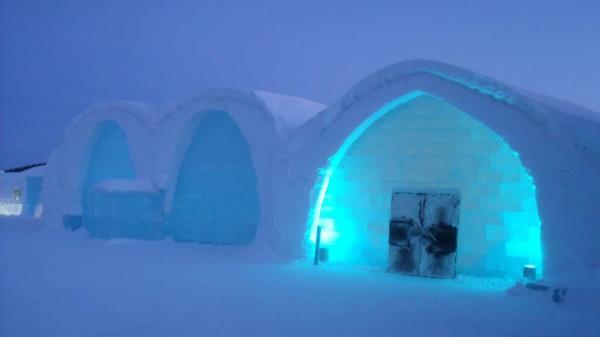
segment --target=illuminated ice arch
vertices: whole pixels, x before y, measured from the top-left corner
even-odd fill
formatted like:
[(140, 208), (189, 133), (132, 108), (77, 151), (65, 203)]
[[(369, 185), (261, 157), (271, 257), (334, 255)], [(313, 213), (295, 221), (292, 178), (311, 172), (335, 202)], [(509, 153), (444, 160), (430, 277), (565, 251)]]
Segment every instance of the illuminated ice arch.
[(388, 226), (392, 191), (396, 188), (444, 188), (461, 189), (461, 210), (458, 242), (457, 273), (480, 276), (520, 276), (523, 264), (535, 264), (538, 268), (538, 276), (542, 271), (541, 224), (538, 214), (534, 182), (518, 156), (503, 139), (486, 126), (442, 99), (417, 90), (383, 106), (358, 126), (329, 160), (329, 166), (323, 170), (317, 186), (318, 194), (310, 215), (308, 249), (313, 250), (317, 226), (322, 226), (321, 244), (330, 247), (330, 260), (385, 266), (387, 261)]

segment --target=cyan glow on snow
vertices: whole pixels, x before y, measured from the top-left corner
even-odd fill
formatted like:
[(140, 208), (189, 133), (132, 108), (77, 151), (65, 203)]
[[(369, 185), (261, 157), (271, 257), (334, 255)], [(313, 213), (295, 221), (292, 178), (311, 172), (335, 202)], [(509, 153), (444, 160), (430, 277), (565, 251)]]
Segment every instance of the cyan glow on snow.
[(131, 179), (135, 178), (135, 171), (131, 157), (126, 135), (117, 123), (113, 121), (105, 121), (97, 126), (96, 132), (89, 149), (89, 156), (87, 159), (87, 167), (82, 190), (82, 200), (84, 225), (92, 232), (96, 230), (93, 224), (90, 220), (93, 212), (91, 208), (92, 202), (94, 195), (93, 187), (99, 182), (110, 179)]
[(427, 68), (425, 68), (420, 70), (422, 70), (429, 73), (441, 78), (460, 84), (470, 89), (476, 90), (480, 93), (493, 97), (494, 99), (501, 100), (507, 103), (512, 104), (516, 98), (511, 94), (495, 89), (491, 90), (480, 85), (476, 84), (469, 80), (455, 76), (450, 76), (449, 74)]
[(257, 187), (257, 180), (249, 146), (235, 122), (226, 112), (214, 111), (208, 112), (200, 123), (187, 148), (179, 170), (170, 218), (171, 233), (176, 240), (208, 243), (245, 244), (253, 241), (259, 221), (260, 205)]
[[(384, 265), (387, 257), (387, 222), (389, 218), (389, 197), (394, 187), (435, 188), (461, 188), (463, 197), (459, 235), (459, 245), (457, 269), (459, 273), (483, 276), (519, 276), (524, 264), (534, 264), (542, 275), (542, 249), (540, 239), (541, 222), (538, 215), (533, 180), (522, 165), (518, 156), (502, 139), (486, 126), (440, 99), (420, 91), (416, 91), (390, 102), (370, 116), (355, 129), (329, 161), (329, 166), (320, 172), (321, 180), (315, 187), (318, 193), (310, 214), (307, 252), (313, 251), (317, 225), (322, 227), (321, 245), (330, 246), (330, 260), (347, 261)], [(375, 142), (386, 142), (385, 146), (369, 144)]]
[[(331, 177), (333, 173), (348, 150), (352, 145), (363, 133), (369, 127), (382, 116), (399, 105), (425, 94), (423, 91), (416, 91), (395, 100), (387, 104), (375, 113), (370, 116), (353, 131), (344, 142), (340, 148), (329, 160), (329, 166), (320, 172), (322, 180), (318, 189), (319, 191), (316, 203), (311, 211), (312, 217), (312, 222), (310, 226), (310, 241), (314, 243), (316, 239), (316, 229), (319, 224), (323, 226), (321, 241), (324, 244), (331, 243), (333, 236), (333, 221), (321, 221), (321, 213), (322, 207)], [(327, 231), (331, 233), (326, 234)]]

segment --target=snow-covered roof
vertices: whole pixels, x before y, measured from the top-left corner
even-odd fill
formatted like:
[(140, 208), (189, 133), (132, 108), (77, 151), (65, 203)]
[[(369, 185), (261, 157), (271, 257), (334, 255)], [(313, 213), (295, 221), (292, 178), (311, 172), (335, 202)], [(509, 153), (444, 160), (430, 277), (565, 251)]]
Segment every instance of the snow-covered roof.
[(114, 102), (104, 102), (93, 105), (80, 114), (76, 116), (67, 128), (67, 133), (82, 123), (84, 123), (95, 116), (101, 118), (108, 117), (112, 114), (123, 114), (139, 122), (146, 127), (150, 127), (156, 122), (158, 115), (158, 111), (156, 107), (150, 104), (132, 101), (116, 101)]
[(440, 87), (434, 81), (441, 81), (478, 94), (514, 108), (523, 117), (533, 122), (534, 125), (543, 125), (541, 129), (555, 139), (564, 131), (558, 129), (577, 129), (577, 132), (570, 132), (575, 146), (600, 155), (600, 139), (597, 135), (600, 128), (600, 113), (563, 101), (518, 88), (484, 75), (456, 66), (436, 61), (420, 59), (400, 62), (386, 67), (371, 74), (359, 82), (349, 90), (337, 101), (303, 125), (292, 141), (296, 147), (306, 139), (312, 137), (309, 133), (314, 132), (322, 133), (321, 128), (327, 128), (341, 113), (360, 101), (366, 98), (373, 92), (384, 92), (387, 87), (400, 83), (405, 87), (418, 90), (422, 87)]
[(274, 117), (275, 127), (280, 135), (286, 135), (292, 130), (298, 127), (321, 111), (327, 108), (325, 104), (320, 103), (303, 98), (283, 95), (265, 91), (255, 91), (254, 93), (258, 98), (262, 100)]
[(533, 111), (544, 106), (563, 113), (571, 114), (600, 123), (600, 113), (562, 101), (517, 88), (500, 81), (464, 68), (436, 61), (423, 59), (417, 59), (400, 62), (386, 67), (368, 76), (353, 87), (336, 104), (346, 107), (379, 87), (416, 73), (423, 73), (449, 81), (514, 106), (519, 106), (522, 110)]
[(158, 119), (160, 121), (168, 119), (170, 115), (177, 113), (185, 107), (193, 106), (195, 103), (206, 102), (213, 102), (215, 105), (224, 104), (228, 101), (242, 103), (256, 108), (263, 111), (267, 119), (271, 120), (279, 136), (285, 138), (295, 129), (324, 109), (327, 105), (313, 101), (304, 98), (279, 94), (265, 91), (258, 91), (227, 89), (210, 89), (199, 92), (189, 99), (178, 102), (174, 104), (167, 104), (161, 107)]

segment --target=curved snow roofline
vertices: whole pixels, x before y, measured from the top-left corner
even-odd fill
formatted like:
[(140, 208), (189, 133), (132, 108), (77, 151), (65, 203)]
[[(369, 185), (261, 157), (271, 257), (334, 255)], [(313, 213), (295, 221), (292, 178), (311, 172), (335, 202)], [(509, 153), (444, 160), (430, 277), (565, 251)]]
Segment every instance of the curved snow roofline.
[(156, 110), (154, 106), (147, 103), (131, 101), (115, 101), (111, 102), (104, 102), (95, 104), (84, 110), (84, 112), (76, 116), (74, 120), (66, 128), (67, 133), (74, 128), (83, 123), (88, 119), (97, 114), (101, 114), (111, 112), (121, 113), (126, 115), (137, 121), (145, 127), (151, 127), (156, 121)]
[(304, 98), (286, 95), (265, 91), (254, 91), (253, 93), (265, 104), (270, 112), (274, 117), (275, 123), (275, 127), (280, 135), (285, 136), (289, 135), (292, 131), (298, 128), (327, 107), (325, 104), (317, 102)]
[[(185, 153), (186, 148), (195, 130), (196, 124), (200, 122), (207, 110), (218, 110), (223, 111), (230, 115), (239, 126), (243, 134), (250, 143), (260, 140), (256, 137), (249, 137), (248, 133), (252, 131), (252, 125), (261, 125), (270, 130), (270, 144), (279, 136), (273, 124), (274, 118), (263, 101), (258, 98), (254, 93), (242, 90), (226, 89), (209, 89), (202, 91), (188, 99), (162, 106), (154, 129), (159, 133), (168, 131), (170, 122), (176, 125), (184, 120), (187, 125), (178, 133), (174, 145), (174, 152), (170, 151), (165, 155), (170, 157), (164, 159), (171, 163), (168, 172), (175, 172)], [(169, 182), (159, 181), (160, 186), (165, 184), (174, 186), (174, 181)], [(254, 111), (260, 115), (247, 112), (250, 110)]]
[[(177, 111), (199, 103), (212, 100), (216, 102), (231, 100), (244, 103), (249, 105), (252, 107), (257, 108), (266, 112), (267, 108), (263, 101), (258, 98), (253, 92), (244, 90), (219, 88), (217, 89), (209, 89), (203, 90), (187, 99), (182, 100), (175, 103), (165, 105), (160, 110), (159, 117), (156, 124), (159, 124), (166, 119), (172, 114), (177, 112)], [(272, 119), (271, 114), (266, 114), (266, 116)]]
[[(312, 118), (326, 107), (324, 104), (312, 101), (304, 98), (262, 91), (234, 89), (218, 88), (216, 89), (208, 89), (201, 91), (190, 98), (162, 106), (156, 124), (160, 124), (164, 120), (168, 118), (172, 114), (194, 105), (212, 101), (217, 104), (224, 103), (228, 100), (245, 104), (252, 108), (259, 110), (267, 120), (271, 122), (280, 138), (285, 138), (293, 130)], [(290, 117), (284, 114), (289, 113), (289, 109), (294, 109), (296, 114), (300, 113), (299, 110), (307, 115), (305, 118), (301, 118), (294, 123), (290, 121)], [(286, 105), (282, 107), (277, 108), (277, 103)]]
[[(381, 86), (416, 73), (423, 73), (452, 82), (523, 110), (530, 112), (549, 108), (557, 112), (590, 120), (600, 124), (600, 113), (595, 112), (573, 104), (553, 99), (545, 98), (541, 95), (526, 92), (509, 85), (503, 82), (467, 69), (441, 62), (424, 59), (417, 59), (396, 63), (379, 70), (366, 77), (349, 90), (337, 103), (344, 109)], [(558, 104), (569, 107), (569, 111), (557, 106)]]

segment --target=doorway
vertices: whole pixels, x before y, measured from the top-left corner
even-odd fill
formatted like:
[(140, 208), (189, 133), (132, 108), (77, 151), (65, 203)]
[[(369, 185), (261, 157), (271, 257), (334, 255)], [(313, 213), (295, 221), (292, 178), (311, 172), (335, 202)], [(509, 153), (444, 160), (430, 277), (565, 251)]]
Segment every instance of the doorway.
[(388, 271), (408, 275), (439, 278), (454, 278), (456, 274), (456, 259), (460, 205), (460, 192), (430, 192), (396, 191), (391, 194), (391, 216), (389, 224), (389, 238)]

